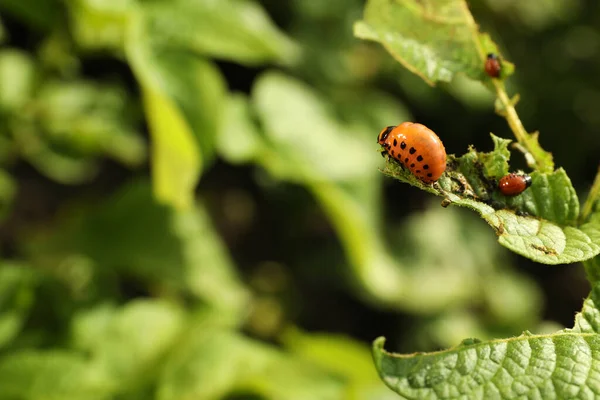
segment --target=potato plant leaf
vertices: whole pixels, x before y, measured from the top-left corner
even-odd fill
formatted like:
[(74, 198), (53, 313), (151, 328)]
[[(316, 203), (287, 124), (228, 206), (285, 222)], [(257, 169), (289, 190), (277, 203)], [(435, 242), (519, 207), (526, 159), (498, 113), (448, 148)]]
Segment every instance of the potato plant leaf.
[(426, 185), (421, 182), (395, 161), (389, 159), (384, 169), (383, 173), (440, 196), (444, 197), (444, 206), (451, 204), (475, 210), (495, 231), (501, 244), (515, 252), (535, 261), (547, 264), (557, 264), (572, 263), (589, 259), (600, 253), (600, 224), (594, 219), (577, 227), (576, 222), (579, 211), (579, 201), (570, 181), (564, 170), (559, 169), (551, 173), (532, 172), (532, 186), (519, 195), (512, 197), (505, 197), (497, 190), (497, 181), (506, 170), (508, 158), (505, 143), (494, 137), (496, 148), (492, 153), (481, 153), (472, 148), (464, 155), (458, 158), (450, 154), (447, 171), (435, 185)]
[[(354, 29), (355, 36), (381, 43), (391, 55), (409, 70), (431, 85), (439, 81), (451, 82), (456, 74), (462, 73), (471, 79), (481, 82), (498, 95), (496, 110), (499, 114), (506, 116), (514, 111), (514, 105), (518, 96), (510, 100), (504, 91), (504, 83), (497, 80), (493, 80), (485, 72), (484, 66), (489, 53), (499, 54), (498, 47), (487, 34), (481, 33), (470, 12), (465, 0), (409, 0), (403, 1), (369, 0), (365, 7), (363, 20), (356, 23)], [(526, 157), (529, 167), (548, 174), (554, 170), (553, 157), (540, 146), (537, 133), (526, 133), (520, 123), (515, 121), (517, 115), (512, 115), (510, 123), (513, 129), (522, 130), (519, 144)], [(501, 72), (500, 79), (505, 79), (514, 72), (514, 66), (501, 57)]]
[[(465, 0), (427, 0), (423, 1), (411, 0), (397, 2), (385, 0), (369, 0), (365, 8), (363, 20), (356, 23), (353, 30), (357, 37), (378, 42), (384, 46), (389, 53), (409, 70), (419, 76), (432, 86), (438, 81), (450, 82), (456, 73), (462, 72), (472, 79), (489, 82), (490, 78), (485, 75), (484, 68), (485, 59), (488, 53), (499, 53), (497, 46), (491, 40), (487, 34), (481, 34), (470, 13)], [(512, 64), (503, 60), (502, 77), (508, 77), (513, 71)]]
[(284, 64), (289, 63), (297, 57), (298, 50), (295, 44), (280, 31), (257, 2), (249, 0), (178, 0), (174, 1), (154, 1), (144, 3), (144, 12), (148, 29), (158, 32), (154, 39), (156, 44), (173, 46), (186, 49), (205, 56), (228, 60), (247, 65), (257, 65), (267, 62), (274, 61)]
[(600, 326), (600, 313), (597, 307), (600, 294), (600, 285), (596, 285), (576, 318), (575, 327), (547, 335), (536, 335), (526, 332), (517, 337), (486, 342), (468, 338), (455, 348), (431, 353), (419, 353), (404, 355), (391, 353), (384, 350), (385, 339), (381, 337), (373, 342), (373, 352), (375, 363), (382, 379), (391, 389), (406, 399), (440, 399), (463, 398), (492, 399), (533, 398), (548, 399), (578, 399), (597, 398), (600, 394), (600, 336), (597, 331)]

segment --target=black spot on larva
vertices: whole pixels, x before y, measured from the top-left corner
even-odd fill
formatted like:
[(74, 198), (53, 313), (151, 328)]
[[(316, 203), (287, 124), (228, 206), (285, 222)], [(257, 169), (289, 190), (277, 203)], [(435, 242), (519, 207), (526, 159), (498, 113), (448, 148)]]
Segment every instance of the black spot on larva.
[(430, 178), (434, 175), (432, 173), (428, 173), (427, 176), (427, 177), (431, 177)]
[(426, 163), (423, 167), (423, 169), (427, 170), (428, 168), (429, 170), (429, 165), (427, 164)]
[(406, 147), (406, 143), (405, 142), (401, 142), (400, 146), (403, 151)]
[(416, 151), (417, 150), (413, 147), (411, 147), (409, 151), (410, 154), (414, 154)]
[(413, 162), (410, 166), (410, 168), (414, 168), (415, 166), (415, 165)]
[(422, 160), (423, 162), (423, 157), (420, 155), (417, 157), (417, 161), (421, 162)]
[(417, 173), (417, 174), (421, 173), (421, 170), (416, 170), (415, 173)]
[(405, 158), (405, 163), (408, 163), (409, 159), (410, 158)]
[(395, 146), (397, 146), (397, 139), (394, 139), (393, 144)]
[(395, 153), (393, 149), (391, 152), (392, 157), (393, 156), (395, 156)]

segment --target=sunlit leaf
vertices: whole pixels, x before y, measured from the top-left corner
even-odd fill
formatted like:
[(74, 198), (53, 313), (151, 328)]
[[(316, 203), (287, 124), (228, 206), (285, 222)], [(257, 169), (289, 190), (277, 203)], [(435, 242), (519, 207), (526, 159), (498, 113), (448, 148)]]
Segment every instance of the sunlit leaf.
[[(327, 180), (344, 181), (371, 176), (376, 167), (377, 153), (364, 146), (365, 140), (333, 118), (331, 109), (317, 94), (307, 86), (284, 75), (272, 72), (261, 76), (254, 87), (252, 96), (259, 118), (263, 125), (268, 142), (286, 162), (270, 168), (288, 179), (306, 181), (322, 181)], [(275, 159), (266, 159), (265, 163), (276, 163)]]
[(175, 1), (162, 1), (146, 2), (143, 7), (143, 13), (147, 30), (154, 36), (154, 45), (167, 45), (171, 47), (190, 50), (202, 55), (229, 60), (244, 64), (253, 65), (273, 61), (284, 63), (290, 63), (295, 59), (298, 49), (273, 23), (258, 3), (251, 0), (177, 0)]
[(101, 370), (92, 367), (85, 356), (79, 353), (55, 350), (45, 351), (21, 350), (0, 358), (0, 400), (7, 400), (21, 399), (72, 400), (87, 399), (91, 400), (110, 399), (112, 388)]
[(0, 90), (0, 110), (5, 110), (12, 111), (17, 110), (25, 104), (32, 96), (35, 82), (36, 70), (33, 59), (26, 53), (18, 50), (7, 49), (0, 51), (0, 86), (3, 90)]
[(75, 0), (68, 2), (71, 20), (71, 24), (74, 38), (81, 47), (89, 50), (108, 49), (122, 52), (129, 21), (133, 13), (137, 11), (136, 4), (134, 0), (113, 0), (105, 1), (83, 0)]
[[(439, 81), (450, 82), (456, 73), (463, 73), (473, 79), (482, 81), (490, 79), (485, 75), (484, 64), (487, 53), (499, 53), (497, 46), (485, 34), (481, 34), (477, 25), (473, 19), (464, 0), (422, 1), (411, 0), (400, 2), (392, 2), (385, 0), (369, 0), (365, 8), (363, 21), (357, 22), (354, 29), (355, 35), (361, 38), (379, 42), (400, 62), (408, 69), (432, 85)], [(513, 66), (503, 59), (503, 78), (511, 74)]]
[(197, 57), (182, 49), (157, 46), (147, 32), (142, 20), (136, 20), (127, 40), (127, 55), (144, 93), (145, 111), (150, 124), (153, 142), (153, 175), (155, 191), (160, 200), (181, 209), (189, 208), (192, 202), (194, 189), (203, 168), (213, 157), (216, 137), (225, 103), (225, 83), (219, 71), (208, 61)]
[(392, 400), (398, 397), (390, 392), (380, 381), (373, 367), (371, 354), (367, 345), (347, 337), (340, 335), (327, 334), (303, 333), (294, 329), (289, 329), (284, 335), (283, 339), (286, 346), (296, 355), (342, 377), (347, 380), (344, 398), (350, 400), (371, 399), (386, 400)]
[(247, 98), (240, 94), (236, 94), (231, 96), (227, 104), (223, 117), (224, 122), (221, 125), (216, 144), (218, 153), (231, 163), (239, 163), (248, 162), (258, 157), (263, 149), (264, 144), (258, 128), (253, 118), (251, 106)]
[(268, 399), (296, 400), (310, 399), (323, 400), (340, 398), (343, 388), (343, 382), (320, 368), (289, 356), (275, 348), (247, 338), (233, 332), (203, 327), (192, 331), (180, 342), (178, 347), (166, 362), (164, 372), (159, 381), (157, 396), (157, 400), (173, 400), (185, 398), (220, 399), (229, 393), (238, 392), (259, 395)]
[(157, 91), (147, 88), (144, 92), (144, 103), (152, 137), (152, 170), (155, 196), (163, 203), (171, 205), (179, 209), (187, 209), (191, 207), (194, 201), (194, 190), (200, 174), (201, 162), (200, 153), (195, 142), (190, 128), (179, 111), (170, 99)]
[(111, 378), (118, 390), (123, 392), (131, 390), (153, 378), (159, 369), (162, 358), (174, 344), (183, 327), (185, 316), (181, 308), (166, 302), (148, 300), (131, 302), (121, 309), (104, 306), (76, 315), (73, 323), (72, 334), (75, 347), (91, 355), (90, 361), (97, 368), (105, 371), (107, 377)]

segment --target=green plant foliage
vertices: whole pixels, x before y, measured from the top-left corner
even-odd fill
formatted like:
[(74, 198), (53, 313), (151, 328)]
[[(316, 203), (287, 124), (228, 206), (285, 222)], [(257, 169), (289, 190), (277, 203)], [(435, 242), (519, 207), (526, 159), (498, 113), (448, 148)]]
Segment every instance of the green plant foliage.
[[(400, 106), (377, 94), (365, 94), (376, 106), (367, 113), (358, 106), (352, 107), (352, 124), (335, 117), (331, 108), (322, 97), (299, 82), (278, 73), (268, 73), (259, 79), (252, 93), (252, 100), (256, 107), (256, 118), (246, 100), (239, 96), (230, 104), (225, 123), (218, 140), (223, 156), (234, 162), (257, 162), (276, 178), (306, 185), (323, 207), (339, 234), (347, 254), (351, 281), (360, 288), (367, 299), (393, 307), (431, 312), (472, 301), (482, 295), (479, 283), (487, 273), (492, 274), (498, 261), (489, 249), (488, 238), (469, 223), (469, 230), (460, 230), (458, 217), (444, 210), (432, 210), (418, 220), (401, 227), (400, 231), (412, 233), (402, 236), (407, 242), (399, 244), (404, 251), (394, 260), (380, 229), (381, 220), (375, 211), (379, 200), (375, 196), (381, 184), (376, 168), (381, 159), (379, 153), (367, 149), (373, 148), (374, 133), (389, 120), (403, 120), (397, 113)], [(466, 243), (476, 241), (479, 245), (466, 247), (462, 245), (463, 241), (454, 238), (467, 238)], [(406, 249), (428, 249), (417, 254)], [(485, 254), (476, 252), (473, 248), (487, 249)], [(460, 267), (450, 260), (461, 259)], [(361, 166), (370, 164), (374, 167), (365, 170)], [(506, 152), (506, 145), (499, 153)], [(496, 159), (491, 152), (490, 160)]]
[(102, 375), (112, 382), (111, 386), (117, 388), (121, 392), (133, 392), (153, 377), (160, 366), (164, 355), (173, 345), (182, 331), (184, 323), (184, 312), (178, 306), (161, 301), (147, 300), (131, 301), (127, 306), (118, 309), (110, 306), (102, 306), (78, 314), (73, 318), (72, 338), (74, 347), (90, 355), (90, 363), (95, 370), (102, 371)]
[(19, 334), (27, 318), (35, 297), (34, 290), (36, 277), (31, 270), (19, 265), (3, 264), (0, 270), (0, 348), (5, 347)]
[(373, 352), (376, 364), (382, 378), (387, 385), (406, 399), (473, 397), (502, 399), (519, 397), (553, 399), (594, 397), (600, 390), (594, 377), (600, 340), (597, 329), (599, 325), (597, 303), (600, 287), (596, 285), (581, 312), (577, 315), (574, 328), (547, 335), (534, 335), (528, 332), (513, 338), (483, 342), (477, 339), (467, 339), (457, 347), (435, 353), (403, 355), (389, 353), (383, 349), (385, 338), (378, 338), (373, 345)]
[[(518, 133), (518, 139), (524, 150), (529, 167), (549, 174), (554, 168), (552, 156), (540, 146), (537, 133), (530, 134), (525, 131), (514, 110), (515, 101), (508, 99), (503, 87), (503, 83), (492, 79), (485, 74), (484, 67), (487, 54), (492, 53), (499, 54), (497, 46), (487, 34), (480, 33), (465, 0), (424, 1), (388, 2), (384, 0), (369, 0), (365, 8), (364, 20), (356, 23), (354, 31), (357, 37), (379, 42), (400, 62), (409, 70), (419, 76), (428, 83), (433, 85), (438, 81), (450, 82), (456, 73), (463, 73), (470, 78), (479, 81), (498, 92), (496, 107), (498, 113), (507, 117), (512, 129)], [(503, 58), (500, 78), (504, 79), (513, 73), (514, 66)]]
[(83, 398), (93, 400), (108, 399), (111, 392), (110, 383), (99, 369), (93, 368), (88, 362), (85, 356), (77, 352), (69, 351), (50, 350), (46, 351), (23, 350), (4, 356), (0, 359), (0, 385), (3, 389), (0, 393), (0, 399), (4, 400), (21, 399), (33, 399), (66, 400)]
[(356, 341), (340, 335), (308, 334), (300, 332), (296, 329), (291, 328), (284, 333), (283, 339), (285, 346), (295, 354), (306, 360), (335, 373), (349, 382), (343, 395), (343, 399), (354, 400), (369, 398), (384, 400), (398, 398), (380, 384), (380, 380), (372, 366), (372, 357), (367, 347)]
[[(483, 68), (483, 61), (489, 52), (499, 54), (498, 48), (487, 35), (478, 34), (478, 28), (468, 10), (467, 3), (463, 0), (425, 1), (390, 2), (385, 0), (369, 0), (365, 9), (364, 20), (355, 24), (355, 35), (361, 38), (379, 42), (400, 62), (408, 69), (422, 78), (428, 83), (433, 84), (438, 81), (450, 82), (456, 73), (464, 73), (471, 78), (477, 80), (487, 80)], [(503, 77), (509, 76), (513, 69), (511, 64), (503, 60)]]
[[(29, 250), (33, 254), (52, 254), (52, 258), (66, 259), (75, 254), (87, 257), (97, 269), (99, 273), (107, 269), (133, 275), (151, 285), (160, 285), (163, 290), (182, 290), (231, 315), (241, 316), (247, 299), (247, 293), (238, 280), (227, 252), (212, 227), (207, 215), (200, 205), (191, 210), (179, 211), (157, 204), (153, 198), (147, 182), (136, 182), (125, 186), (122, 191), (105, 202), (89, 210), (83, 210), (71, 216), (60, 234), (40, 237), (29, 244)], [(44, 266), (48, 261), (38, 258), (39, 265)]]
[(201, 326), (197, 329), (192, 329), (174, 350), (171, 357), (166, 360), (165, 369), (158, 383), (157, 399), (162, 400), (188, 398), (219, 399), (228, 393), (252, 393), (268, 399), (333, 399), (340, 398), (344, 386), (343, 381), (325, 370), (298, 359), (289, 357), (269, 346), (253, 341), (233, 332)]
[[(563, 329), (586, 288), (574, 268), (535, 268), (527, 258), (549, 264), (583, 261), (590, 282), (600, 277), (600, 176), (581, 205), (596, 151), (598, 123), (594, 78), (584, 74), (597, 66), (593, 13), (582, 3), (579, 15), (562, 0), (549, 0), (542, 8), (487, 0), (485, 7), (471, 3), (477, 23), (465, 1), (306, 0), (4, 0), (0, 2), (0, 210), (0, 400), (177, 400), (181, 399), (344, 400), (411, 398), (509, 398), (513, 397), (596, 398), (594, 383), (599, 288), (588, 297), (573, 329)], [(439, 133), (449, 154), (469, 147), (465, 155), (448, 155), (447, 173), (434, 185), (423, 185), (393, 161), (383, 158), (376, 137), (383, 127), (417, 119)], [(517, 197), (505, 197), (496, 189), (499, 178), (524, 167), (534, 184)], [(488, 52), (500, 54), (502, 69), (499, 80), (485, 75), (484, 64)], [(494, 123), (493, 97), (497, 114), (505, 118), (516, 137), (511, 141)], [(385, 352), (382, 340), (368, 344), (382, 334), (401, 352), (424, 351), (406, 356)], [(539, 126), (543, 136), (526, 131), (519, 118)], [(518, 87), (509, 78), (516, 71), (508, 59), (518, 61)], [(554, 150), (560, 169), (540, 143)], [(490, 130), (494, 149), (486, 153), (486, 142)]]
[(216, 2), (209, 0), (178, 0), (174, 1), (166, 1), (146, 2), (143, 13), (147, 31), (157, 35), (152, 38), (154, 46), (172, 46), (178, 48), (186, 48), (198, 54), (250, 65), (259, 65), (269, 61), (276, 61), (282, 63), (289, 63), (293, 61), (298, 50), (288, 37), (279, 31), (257, 2), (249, 0), (228, 0)]
[[(506, 169), (506, 149), (497, 142), (497, 149), (487, 154), (482, 159), (474, 149), (463, 156), (450, 161), (451, 166), (437, 184), (432, 186), (424, 184), (393, 160), (389, 160), (383, 172), (400, 180), (445, 198), (446, 203), (469, 208), (479, 213), (484, 220), (495, 229), (500, 244), (521, 255), (546, 264), (561, 264), (583, 261), (593, 257), (600, 253), (600, 228), (595, 221), (575, 227), (576, 221), (579, 211), (579, 200), (564, 170), (560, 169), (551, 174), (532, 173), (532, 187), (515, 198), (507, 199), (496, 193), (495, 180), (486, 178), (484, 174), (494, 170), (501, 172)], [(490, 161), (497, 163), (495, 167), (490, 167)]]

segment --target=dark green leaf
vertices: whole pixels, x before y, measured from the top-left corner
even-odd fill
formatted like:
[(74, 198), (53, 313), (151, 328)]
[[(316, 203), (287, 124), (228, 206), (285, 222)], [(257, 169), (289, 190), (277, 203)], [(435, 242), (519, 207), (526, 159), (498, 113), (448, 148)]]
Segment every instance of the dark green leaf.
[(35, 281), (35, 276), (33, 270), (29, 269), (24, 266), (8, 264), (2, 264), (0, 267), (0, 348), (4, 347), (14, 339), (20, 332), (28, 316), (35, 297), (34, 291)]
[(72, 215), (70, 223), (57, 230), (55, 235), (30, 241), (30, 252), (42, 266), (51, 267), (59, 260), (71, 257), (75, 254), (86, 257), (101, 271), (119, 271), (163, 290), (188, 293), (202, 300), (237, 321), (243, 315), (248, 295), (235, 273), (234, 267), (226, 248), (213, 228), (206, 212), (199, 206), (183, 212), (178, 212), (156, 203), (146, 182), (126, 184), (123, 189), (105, 202)]
[(8, 14), (10, 14), (31, 27), (40, 30), (50, 30), (59, 19), (62, 9), (62, 3), (57, 0), (2, 0), (0, 3), (0, 10), (4, 10)]

